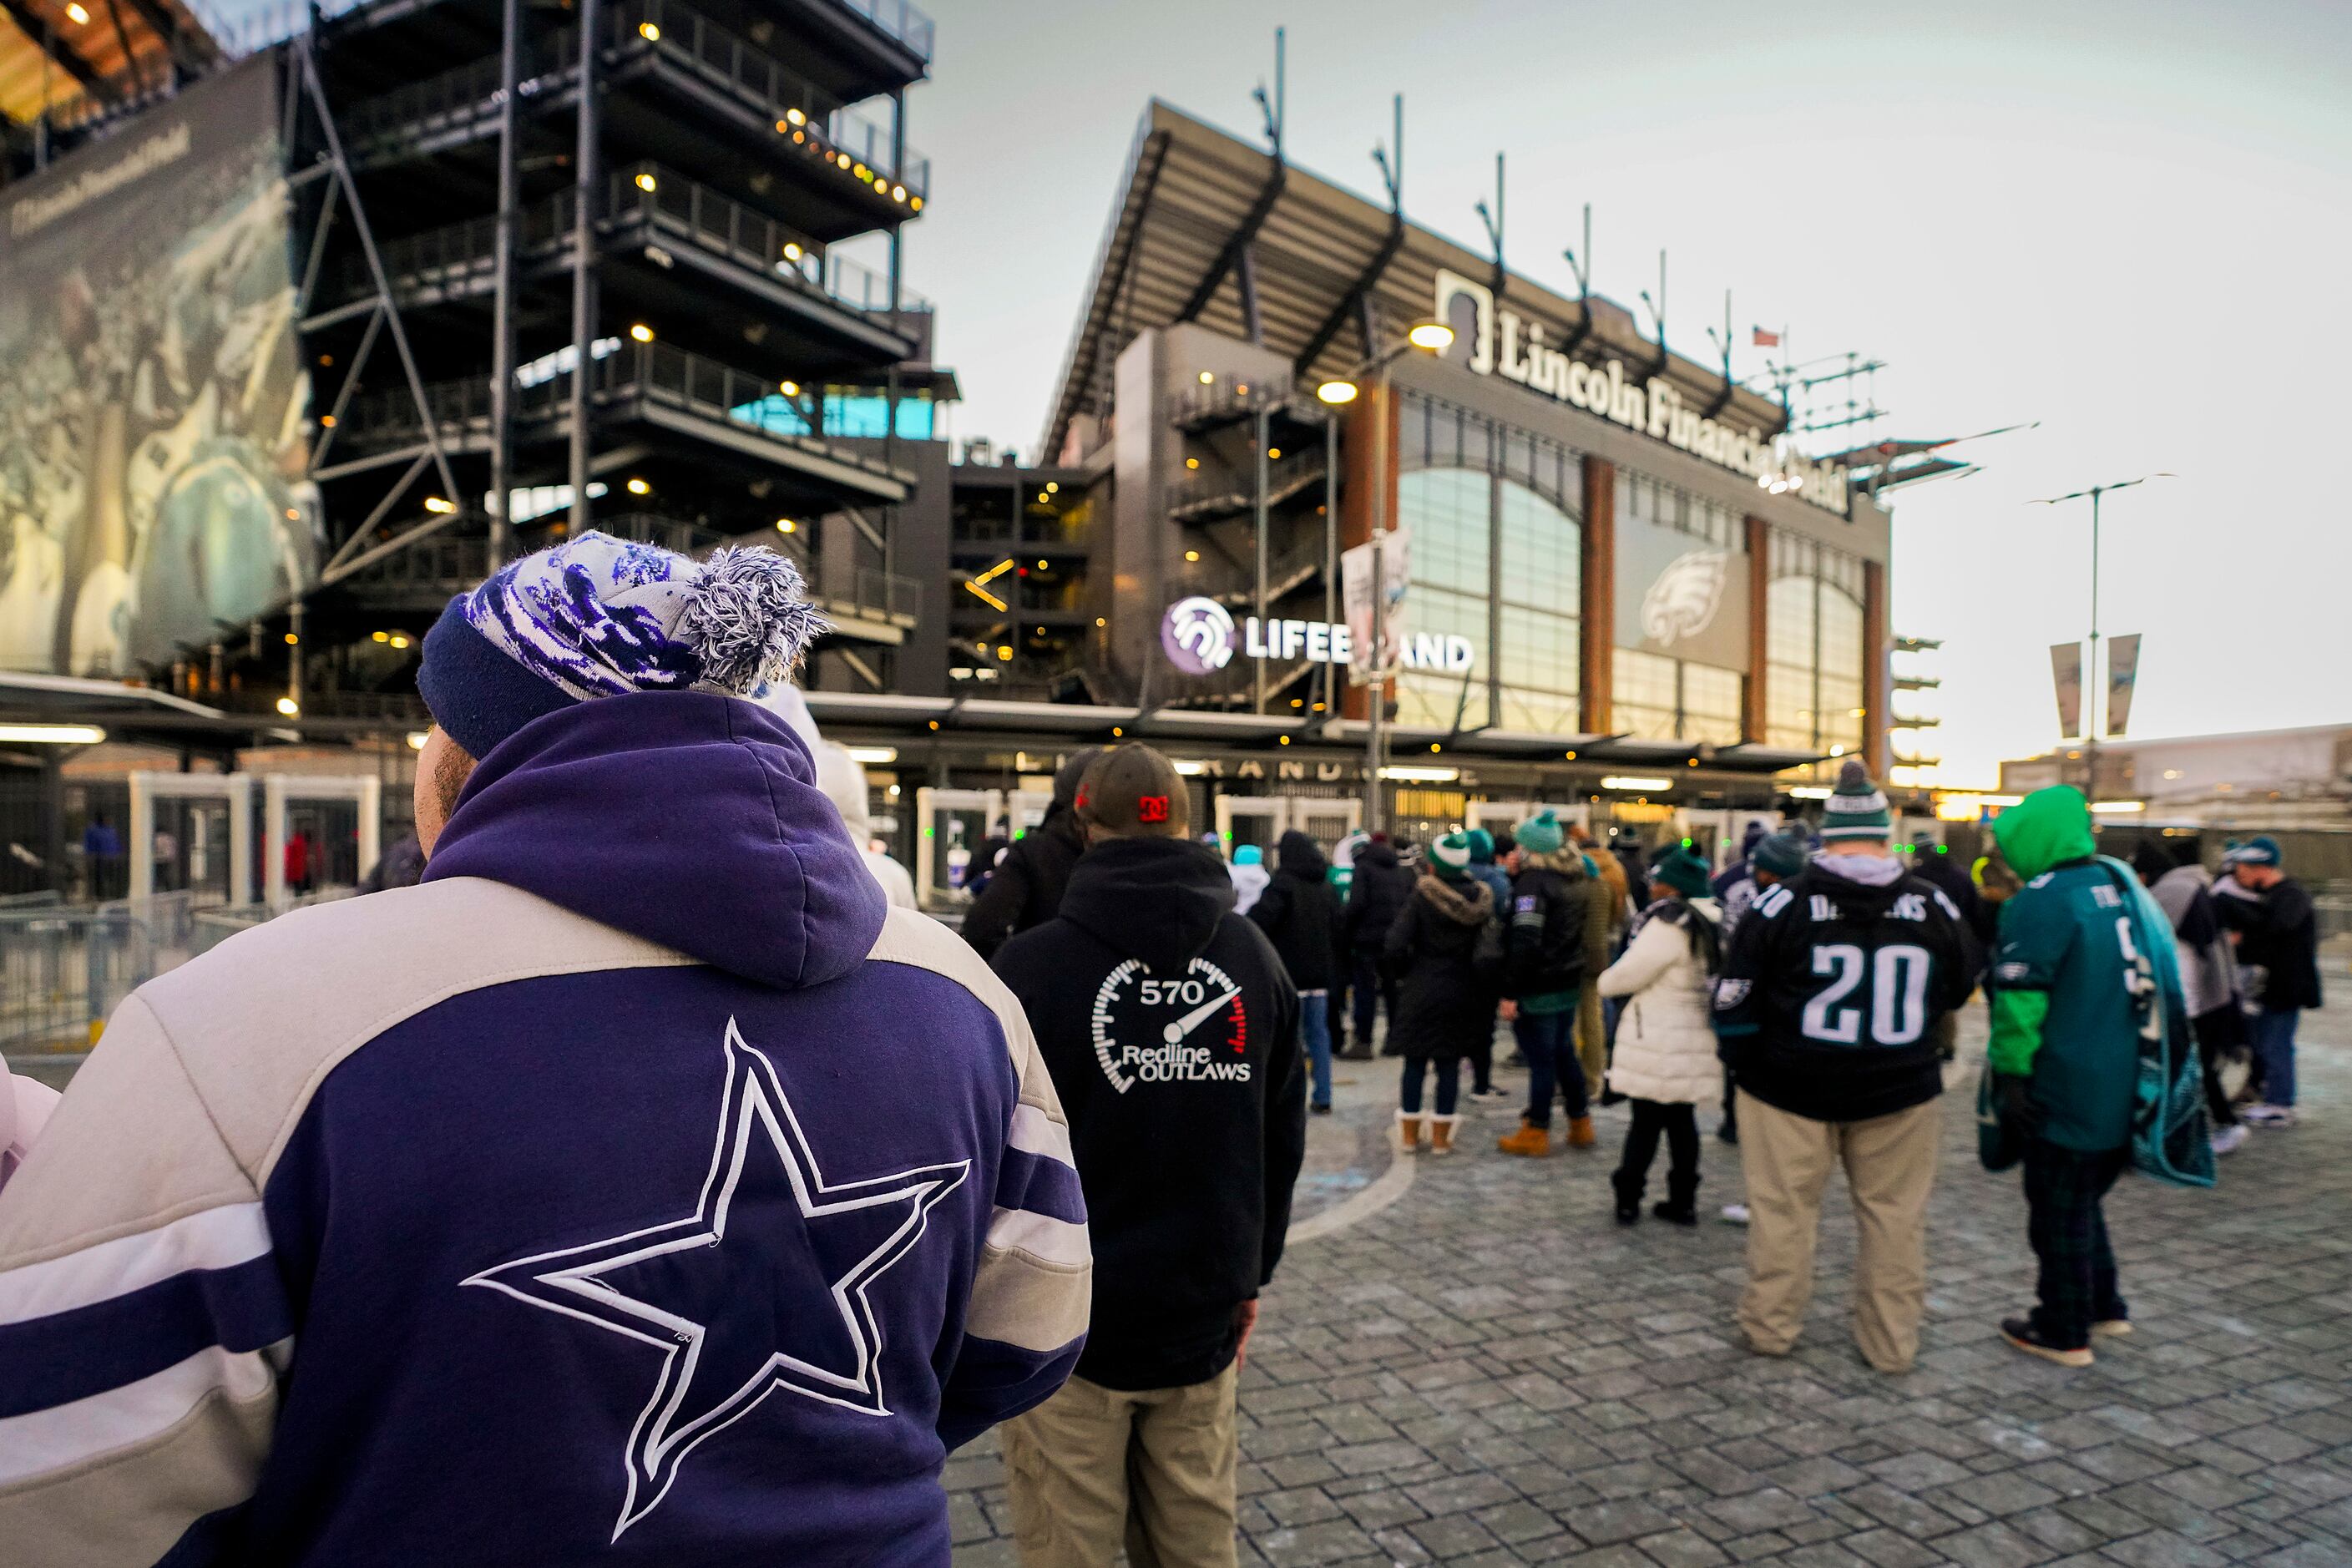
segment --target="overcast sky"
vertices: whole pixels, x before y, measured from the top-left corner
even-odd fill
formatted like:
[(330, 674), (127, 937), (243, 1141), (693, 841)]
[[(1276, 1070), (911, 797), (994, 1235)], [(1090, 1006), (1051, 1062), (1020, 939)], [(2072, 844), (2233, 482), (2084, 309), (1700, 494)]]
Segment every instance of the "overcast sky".
[(1414, 220), (1475, 245), (1496, 150), (1510, 156), (1508, 259), (1516, 270), (1572, 293), (1561, 252), (1593, 204), (1598, 291), (1632, 302), (1670, 251), (1669, 341), (1701, 362), (1730, 288), (1738, 329), (1786, 324), (1798, 358), (1853, 350), (1881, 359), (1882, 435), (1943, 437), (2035, 419), (2042, 427), (1969, 447), (1984, 472), (1910, 490), (1895, 500), (1895, 630), (1946, 641), (1922, 668), (1945, 684), (1908, 702), (1943, 716), (1947, 781), (1990, 784), (1995, 761), (2043, 749), (2058, 737), (2045, 646), (2084, 634), (2089, 613), (2088, 510), (2030, 506), (2031, 500), (2165, 468), (2181, 476), (2122, 493), (2105, 506), (2103, 631), (2147, 634), (2134, 732), (2151, 735), (2351, 721), (2352, 562), (2338, 463), (2352, 454), (2352, 6), (2331, 0), (1972, 4), (1912, 21), (1882, 4), (1675, 4), (1297, 0), (1290, 4), (926, 0), (939, 25), (934, 79), (913, 95), (909, 137), (933, 162), (931, 206), (908, 233), (908, 282), (939, 303), (940, 359), (958, 367), (967, 398), (954, 429), (1032, 451), (1137, 121), (1152, 95), (1254, 138), (1253, 85), (1272, 71), (1273, 26), (1287, 25), (1292, 160), (1360, 192), (1379, 189), (1369, 151), (1386, 132), (1391, 93), (1406, 93), (1406, 208)]

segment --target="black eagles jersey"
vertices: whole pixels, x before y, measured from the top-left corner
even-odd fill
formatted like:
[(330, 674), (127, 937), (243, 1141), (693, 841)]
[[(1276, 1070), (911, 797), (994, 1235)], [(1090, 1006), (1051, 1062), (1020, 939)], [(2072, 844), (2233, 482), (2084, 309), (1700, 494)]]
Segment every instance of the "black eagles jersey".
[(1906, 1110), (1941, 1092), (1940, 1062), (1932, 1026), (1967, 1000), (1977, 968), (1976, 941), (1946, 894), (1915, 875), (1874, 887), (1815, 866), (1759, 895), (1737, 929), (1715, 992), (1715, 1026), (1739, 1090), (1789, 1112), (1827, 1121), (1861, 1121)]

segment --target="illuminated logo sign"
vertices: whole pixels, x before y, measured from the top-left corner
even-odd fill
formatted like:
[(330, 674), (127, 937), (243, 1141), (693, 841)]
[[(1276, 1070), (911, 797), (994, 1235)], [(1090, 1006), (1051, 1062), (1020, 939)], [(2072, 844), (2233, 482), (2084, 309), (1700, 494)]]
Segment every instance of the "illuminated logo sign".
[(1178, 669), (1191, 675), (1207, 675), (1223, 668), (1232, 659), (1234, 650), (1234, 624), (1229, 611), (1211, 598), (1192, 595), (1171, 605), (1164, 616), (1160, 636), (1164, 653)]
[[(1347, 626), (1300, 619), (1244, 617), (1238, 629), (1230, 613), (1214, 600), (1194, 595), (1172, 604), (1164, 615), (1160, 637), (1164, 653), (1178, 670), (1199, 677), (1223, 669), (1238, 652), (1246, 658), (1351, 665), (1356, 644)], [(1453, 634), (1415, 633), (1395, 639), (1399, 662), (1409, 670), (1458, 674), (1468, 671), (1475, 664), (1475, 647), (1467, 637)]]
[(1435, 276), (1434, 315), (1455, 329), (1455, 348), (1445, 355), (1475, 374), (1496, 375), (1661, 440), (1700, 458), (1756, 479), (1760, 486), (1798, 495), (1815, 505), (1843, 516), (1848, 511), (1849, 475), (1843, 467), (1812, 461), (1795, 450), (1786, 437), (1769, 437), (1753, 425), (1743, 429), (1700, 415), (1664, 380), (1632, 381), (1620, 359), (1591, 365), (1547, 342), (1544, 326), (1498, 304), (1487, 286), (1441, 268)]

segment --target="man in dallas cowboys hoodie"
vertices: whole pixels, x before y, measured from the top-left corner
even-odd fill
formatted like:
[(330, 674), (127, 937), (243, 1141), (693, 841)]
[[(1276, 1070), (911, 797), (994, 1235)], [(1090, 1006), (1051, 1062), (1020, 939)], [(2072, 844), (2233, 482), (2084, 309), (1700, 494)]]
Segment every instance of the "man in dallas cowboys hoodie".
[(56, 1564), (947, 1563), (950, 1539), (939, 1476), (946, 1450), (1052, 1394), (1076, 1362), (1087, 1320), (1091, 1260), (1066, 1121), (1026, 1024), (1004, 989), (950, 932), (885, 903), (786, 724), (740, 695), (782, 675), (819, 626), (790, 564), (764, 550), (720, 552), (708, 564), (591, 532), (507, 568), (454, 604), (427, 638), (420, 684), (436, 721), (418, 766), (417, 827), (430, 858), (423, 884), (289, 913), (143, 986), (124, 1003), (0, 1204), (0, 1553), (15, 1568)]
[(1233, 910), (1234, 890), (1219, 856), (1190, 838), (1185, 782), (1157, 750), (1131, 742), (1095, 759), (1079, 784), (1075, 810), (1092, 844), (1073, 868), (1057, 918), (1010, 939), (993, 962), (1035, 1027), (1040, 1050), (1063, 1097), (1100, 1263), (1086, 1354), (1064, 1391), (1004, 1428), (1013, 1532), (1024, 1568), (1105, 1568), (1125, 1540), (1131, 1563), (1170, 1568), (1217, 1568), (1235, 1563), (1237, 1364), (1256, 1316), (1256, 1298), (1280, 1258), (1305, 1139), (1306, 1094), (1295, 991), (1267, 937)]

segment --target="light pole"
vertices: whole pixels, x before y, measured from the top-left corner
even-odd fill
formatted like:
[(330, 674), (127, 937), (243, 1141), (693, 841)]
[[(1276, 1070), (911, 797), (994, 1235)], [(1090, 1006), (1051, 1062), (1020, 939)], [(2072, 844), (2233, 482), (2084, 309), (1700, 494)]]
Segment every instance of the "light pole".
[(1437, 353), (1451, 346), (1455, 334), (1449, 324), (1432, 320), (1414, 322), (1402, 339), (1364, 361), (1345, 376), (1320, 384), (1317, 395), (1323, 403), (1335, 406), (1351, 403), (1360, 395), (1361, 378), (1371, 374), (1375, 392), (1369, 467), (1370, 637), (1363, 657), (1367, 672), (1367, 703), (1365, 807), (1366, 831), (1379, 831), (1383, 824), (1384, 800), (1381, 778), (1384, 741), (1385, 686), (1391, 673), (1385, 658), (1385, 564), (1387, 441), (1392, 363), (1411, 349)]
[(2054, 505), (2087, 497), (2091, 503), (2090, 624), (2088, 637), (2088, 652), (2083, 679), (2084, 705), (2084, 723), (2087, 765), (2087, 799), (2094, 804), (2099, 799), (2099, 745), (2104, 723), (2106, 689), (2099, 675), (2099, 607), (2100, 500), (2105, 493), (2143, 484), (2150, 479), (2178, 477), (2166, 470), (2131, 479), (2092, 487), (2084, 490), (2043, 499), (2032, 503)]

